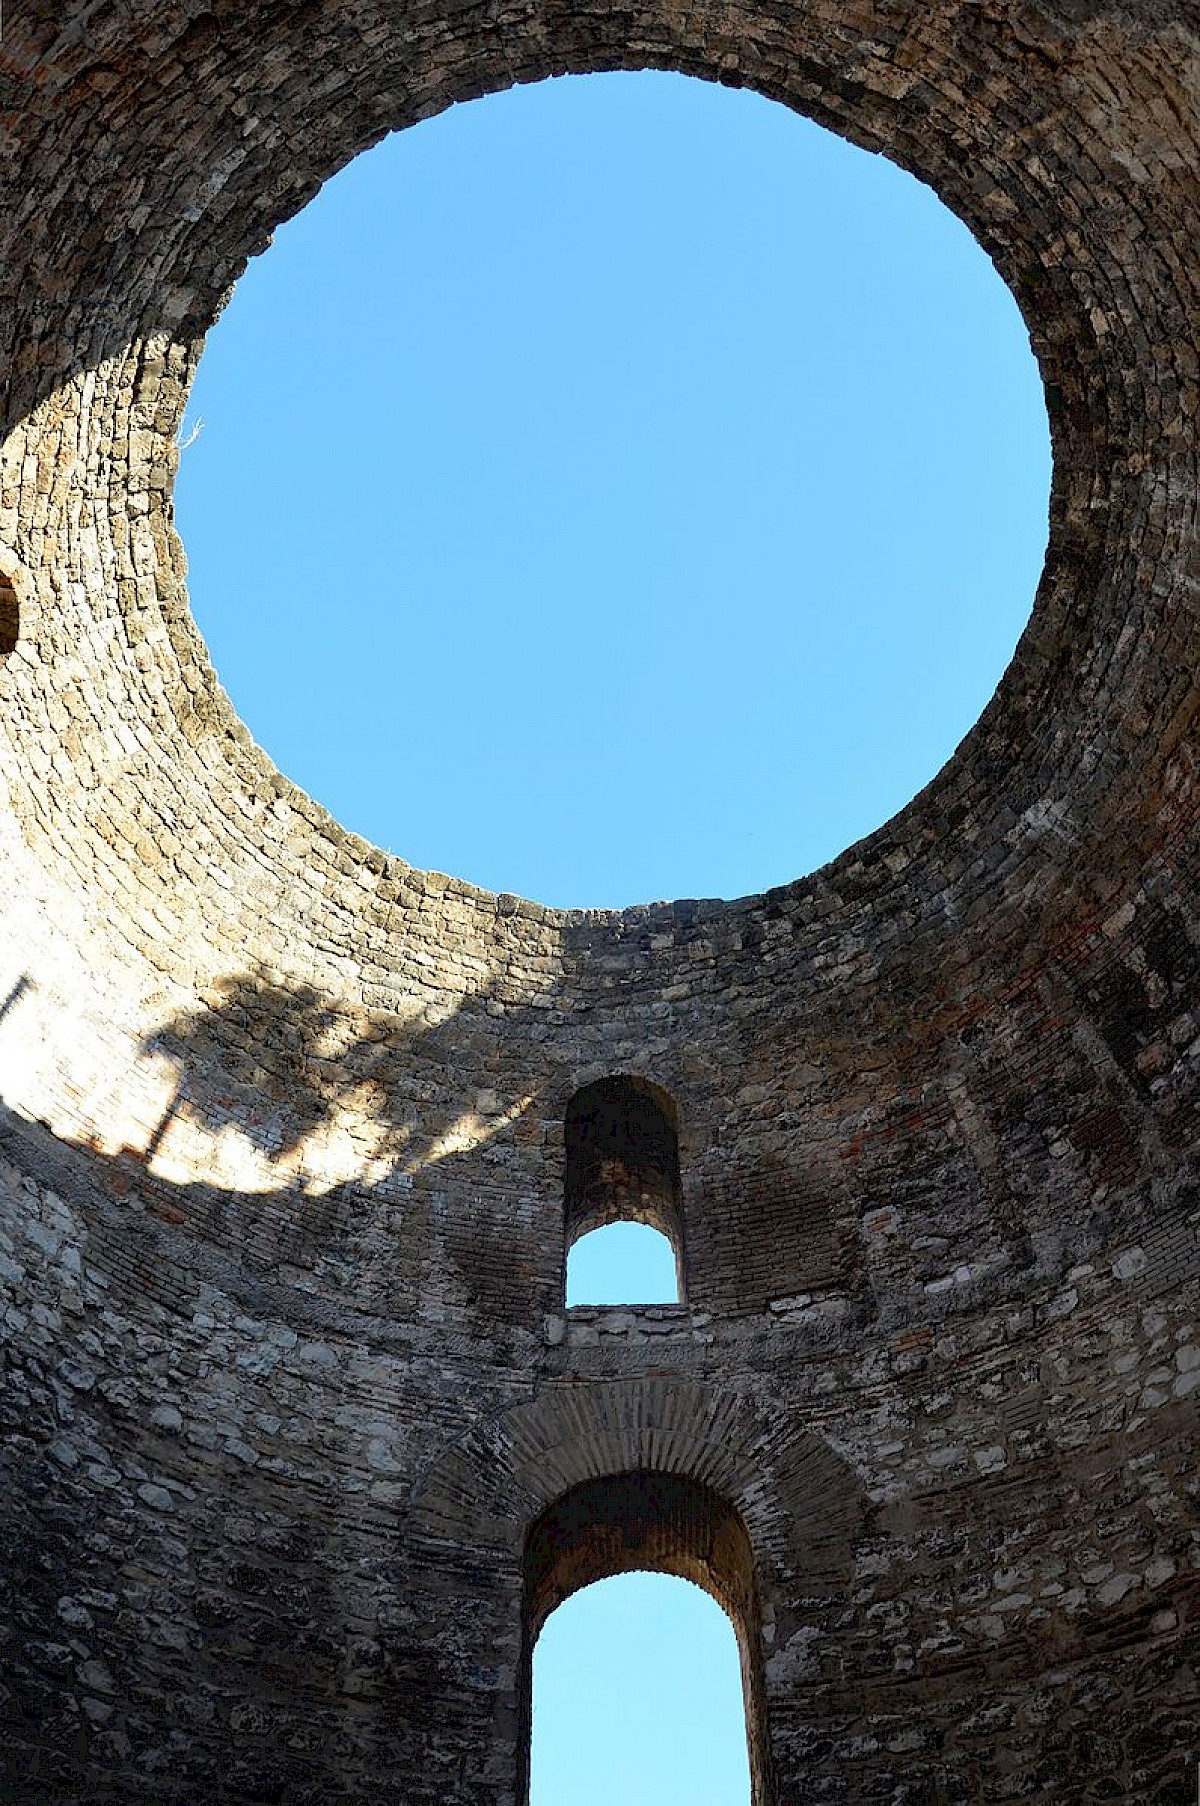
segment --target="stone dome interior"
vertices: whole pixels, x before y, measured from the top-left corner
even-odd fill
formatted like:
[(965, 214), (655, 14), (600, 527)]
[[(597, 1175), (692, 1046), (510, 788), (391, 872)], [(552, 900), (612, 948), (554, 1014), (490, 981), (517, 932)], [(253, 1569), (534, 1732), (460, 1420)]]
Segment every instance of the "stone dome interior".
[[(529, 1639), (557, 1525), (588, 1572), (626, 1560), (609, 1535), (616, 1497), (642, 1563), (708, 1564), (741, 1599), (756, 1806), (818, 1800), (1191, 1800), (1196, 1706), (1197, 876), (1195, 18), (1185, 0), (837, 0), (837, 4), (416, 6), (157, 0), (122, 7), (30, 0), (0, 44), (5, 415), (0, 478), (0, 826), (7, 928), (0, 949), (0, 1344), (6, 1555), (3, 1785), (30, 1806), (118, 1800), (514, 1802), (525, 1784)], [(1044, 378), (1056, 456), (1048, 557), (1030, 625), (995, 700), (946, 770), (893, 821), (814, 876), (755, 898), (565, 913), (416, 870), (345, 832), (270, 766), (222, 696), (191, 618), (171, 503), (178, 426), (205, 332), (246, 261), (332, 172), (384, 133), (484, 91), (561, 72), (645, 66), (753, 87), (912, 169), (971, 227), (1020, 302)], [(622, 1312), (564, 1310), (571, 1099), (618, 1078), (671, 1105), (681, 1259), (684, 1305)], [(643, 1208), (663, 1161), (626, 1162), (642, 1179), (607, 1191), (614, 1209)]]

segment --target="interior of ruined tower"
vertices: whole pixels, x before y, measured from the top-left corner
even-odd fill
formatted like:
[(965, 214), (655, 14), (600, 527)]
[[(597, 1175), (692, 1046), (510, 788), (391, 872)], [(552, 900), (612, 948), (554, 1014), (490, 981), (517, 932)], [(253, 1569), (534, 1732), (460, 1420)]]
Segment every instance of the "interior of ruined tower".
[[(0, 1098), (0, 1467), (4, 1473), (0, 1778), (23, 1806), (265, 1801), (525, 1806), (532, 1642), (552, 1604), (593, 1578), (641, 1567), (695, 1578), (730, 1612), (741, 1648), (754, 1802), (1192, 1802), (1197, 1783), (1198, 1054), (1195, 213), (1197, 25), (1189, 0), (786, 0), (757, 4), (524, 0), (510, 6), (34, 0), (6, 11), (0, 43), (4, 372), (0, 513)], [(995, 698), (945, 770), (897, 817), (821, 871), (759, 897), (566, 912), (416, 869), (343, 830), (270, 764), (228, 705), (191, 617), (172, 501), (179, 424), (204, 337), (248, 257), (358, 150), (454, 102), (558, 72), (662, 67), (756, 90), (891, 158), (930, 184), (984, 245), (1022, 308), (1044, 378), (1055, 456), (1049, 551), (1031, 622)], [(567, 1246), (607, 1219), (650, 1221), (672, 1240), (684, 1282), (678, 1306), (566, 1309)]]

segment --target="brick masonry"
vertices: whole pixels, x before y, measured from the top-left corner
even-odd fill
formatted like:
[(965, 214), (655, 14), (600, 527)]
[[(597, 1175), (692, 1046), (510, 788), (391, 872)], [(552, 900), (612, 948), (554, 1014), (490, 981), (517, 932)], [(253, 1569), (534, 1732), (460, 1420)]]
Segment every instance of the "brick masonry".
[[(33, 0), (7, 8), (1, 42), (0, 861), (0, 1326), (3, 1516), (0, 1787), (23, 1806), (277, 1801), (510, 1806), (524, 1773), (528, 1532), (570, 1491), (629, 1472), (730, 1513), (753, 1556), (757, 1802), (1194, 1801), (1197, 1752), (1198, 1131), (1196, 94), (1200, 33), (1190, 0), (842, 0), (697, 5), (258, 0)], [(566, 71), (648, 65), (753, 86), (915, 171), (971, 226), (1020, 301), (1045, 381), (1056, 455), (1049, 552), (1031, 623), (994, 700), (944, 772), (896, 819), (817, 874), (762, 897), (565, 914), (415, 869), (345, 833), (273, 768), (230, 711), (191, 619), (171, 499), (177, 429), (204, 335), (249, 256), (345, 161), (389, 130), (496, 87)], [(564, 1119), (579, 1088), (624, 1073), (666, 1093), (678, 1114), (683, 1305), (564, 1312)], [(314, 567), (337, 555), (314, 522)]]

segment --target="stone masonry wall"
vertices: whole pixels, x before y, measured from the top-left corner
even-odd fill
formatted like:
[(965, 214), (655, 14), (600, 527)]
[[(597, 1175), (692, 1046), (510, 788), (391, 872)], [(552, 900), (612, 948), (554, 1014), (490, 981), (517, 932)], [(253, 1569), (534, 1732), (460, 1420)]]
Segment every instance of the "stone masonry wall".
[[(4, 1471), (0, 1790), (23, 1806), (338, 1799), (510, 1806), (524, 1774), (524, 1537), (543, 1511), (584, 1481), (650, 1468), (710, 1487), (746, 1527), (760, 1601), (764, 1806), (804, 1801), (1193, 1801), (1197, 1736), (1198, 1133), (1196, 91), (1200, 37), (1191, 0), (769, 0), (743, 4), (529, 0), (398, 8), (382, 0), (37, 0), (5, 11), (0, 63), (0, 863), (0, 1462)], [(342, 831), (255, 748), (220, 691), (191, 618), (171, 500), (176, 434), (204, 335), (248, 257), (342, 164), (385, 132), (491, 89), (560, 72), (650, 65), (754, 87), (913, 169), (971, 226), (1021, 303), (1045, 382), (1056, 456), (1048, 557), (1030, 625), (992, 704), (944, 771), (903, 813), (822, 871), (763, 897), (563, 913), (415, 869)], [(580, 1086), (623, 1073), (662, 1089), (678, 1111), (685, 1302), (672, 1310), (564, 1311), (564, 1116)]]

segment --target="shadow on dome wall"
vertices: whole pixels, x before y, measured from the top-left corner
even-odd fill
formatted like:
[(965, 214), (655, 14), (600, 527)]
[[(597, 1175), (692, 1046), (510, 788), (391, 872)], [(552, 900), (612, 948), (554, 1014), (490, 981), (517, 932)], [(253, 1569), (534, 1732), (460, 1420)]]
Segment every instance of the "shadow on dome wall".
[(455, 1014), (434, 1025), (407, 1026), (394, 1012), (350, 1012), (308, 984), (290, 985), (259, 971), (218, 979), (201, 1005), (178, 1014), (142, 1042), (142, 1055), (167, 1061), (173, 1073), (171, 1095), (143, 1153), (150, 1164), (168, 1152), (172, 1136), (190, 1127), (214, 1137), (232, 1132), (244, 1138), (274, 1171), (275, 1180), (303, 1192), (315, 1192), (334, 1175), (304, 1159), (314, 1139), (337, 1124), (355, 1123), (372, 1172), (414, 1176), (425, 1167), (485, 1143), (514, 1121), (530, 1098), (487, 1119), (448, 1102), (439, 1105), (419, 1076), (423, 1064), (436, 1064), (452, 1052)]
[[(487, 1114), (465, 1108), (446, 1078), (458, 1043), (472, 1034), (470, 1005), (439, 1022), (406, 1024), (391, 1012), (348, 1011), (307, 985), (293, 985), (259, 971), (217, 980), (202, 1003), (171, 1018), (142, 1042), (142, 1060), (159, 1065), (167, 1097), (144, 1145), (119, 1150), (116, 1165), (135, 1171), (157, 1214), (220, 1240), (232, 1238), (258, 1267), (293, 1279), (314, 1269), (336, 1287), (353, 1267), (358, 1304), (394, 1312), (417, 1306), (429, 1274), (444, 1269), (460, 1306), (525, 1319), (557, 1302), (556, 1199), (548, 1197), (537, 1240), (545, 1249), (543, 1277), (531, 1248), (515, 1259), (522, 1235), (512, 1227), (502, 1147), (495, 1172), (489, 1171), (491, 1145), (515, 1130), (536, 1099), (533, 1089)], [(469, 1210), (446, 1205), (469, 1187)]]
[(14, 983), (0, 1005), (0, 1022), (4, 1021), (25, 996), (35, 988), (33, 981), (28, 974), (24, 973)]
[[(835, 1209), (786, 1163), (742, 1156), (727, 1135), (715, 1171), (703, 1171), (715, 1134), (698, 1126), (691, 1157), (692, 1210), (685, 1233), (677, 1105), (663, 1087), (631, 1073), (592, 1080), (564, 1100), (560, 1071), (506, 1072), (506, 1093), (477, 1093), (465, 1108), (459, 1071), (463, 1051), (490, 1031), (485, 990), (435, 1024), (359, 1009), (262, 970), (227, 976), (141, 1041), (140, 1062), (156, 1105), (142, 1105), (145, 1133), (122, 1146), (94, 1144), (138, 1171), (161, 1213), (206, 1235), (247, 1247), (260, 1268), (320, 1272), (334, 1285), (353, 1268), (362, 1301), (390, 1312), (421, 1296), (427, 1274), (448, 1265), (463, 1309), (526, 1322), (563, 1307), (566, 1254), (586, 1229), (622, 1218), (648, 1222), (665, 1231), (676, 1256), (677, 1299), (697, 1307), (739, 1311), (782, 1292), (834, 1293), (869, 1310), (861, 1264), (854, 1258), (854, 1192), (844, 1190)], [(787, 1257), (761, 1258), (747, 1203), (788, 1224)], [(532, 1043), (545, 1024), (543, 1010), (507, 1007), (506, 1044)], [(512, 1197), (525, 1200), (513, 1221)]]
[[(144, 1199), (147, 1212), (243, 1255), (253, 1271), (288, 1284), (354, 1287), (356, 1307), (388, 1314), (419, 1306), (435, 1273), (450, 1274), (454, 1311), (531, 1326), (563, 1306), (563, 1265), (574, 1222), (567, 1173), (571, 1109), (602, 1138), (591, 1154), (609, 1155), (608, 1130), (629, 1130), (629, 1095), (656, 1127), (634, 1202), (671, 1203), (690, 1308), (735, 1313), (766, 1308), (842, 1312), (840, 1333), (878, 1313), (954, 1315), (991, 1296), (1017, 1294), (1077, 1248), (1081, 1259), (1133, 1219), (1170, 1210), (1155, 1176), (1187, 1125), (1123, 1082), (1121, 1108), (1103, 1100), (1158, 1030), (1154, 1010), (1126, 990), (1113, 990), (1124, 1041), (1109, 1050), (1107, 1018), (1088, 1017), (1088, 1035), (1064, 1045), (1062, 1085), (998, 1102), (994, 1068), (965, 1030), (943, 1094), (908, 1095), (902, 1071), (875, 1092), (867, 1119), (846, 1092), (840, 1129), (795, 1100), (810, 1128), (802, 1145), (776, 1148), (772, 1122), (681, 1068), (662, 1072), (687, 1111), (682, 1186), (662, 1088), (627, 1076), (570, 1090), (571, 1065), (545, 1061), (547, 1008), (506, 1004), (500, 1031), (487, 985), (438, 1023), (351, 1005), (262, 969), (227, 975), (136, 1043), (134, 1067), (110, 1073), (92, 1113), (55, 1126), (62, 1141), (90, 1148), (101, 1193)], [(0, 1012), (0, 1030), (11, 1043), (52, 1032), (29, 975), (13, 975)], [(1035, 991), (1052, 1019), (1082, 1002), (1042, 974)], [(777, 1058), (776, 1026), (769, 1037), (740, 1045), (739, 1059), (769, 1064)], [(1182, 955), (1164, 940), (1161, 968), (1182, 996)], [(843, 1069), (844, 1056), (833, 1041), (824, 1047), (831, 1075)], [(481, 1091), (500, 1049), (506, 1047), (495, 1090)], [(574, 1178), (587, 1178), (586, 1148), (577, 1144)], [(911, 1233), (898, 1234), (897, 1196)], [(27, 1117), (41, 1111), (16, 1093)]]

